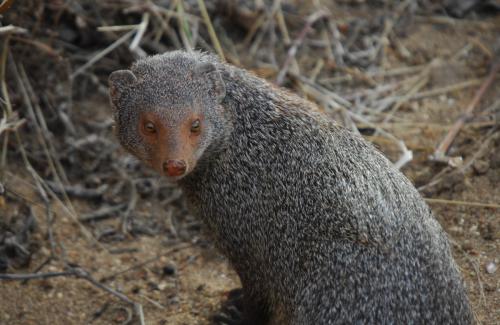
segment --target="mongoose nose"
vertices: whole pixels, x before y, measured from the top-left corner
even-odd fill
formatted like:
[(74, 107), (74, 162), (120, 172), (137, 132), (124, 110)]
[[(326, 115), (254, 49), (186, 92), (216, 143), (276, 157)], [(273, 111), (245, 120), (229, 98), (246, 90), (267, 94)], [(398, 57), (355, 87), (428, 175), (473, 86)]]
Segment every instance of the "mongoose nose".
[(163, 163), (163, 167), (164, 173), (168, 174), (167, 175), (172, 177), (176, 176), (180, 176), (184, 174), (186, 170), (187, 166), (185, 161), (183, 160), (168, 160), (167, 162)]

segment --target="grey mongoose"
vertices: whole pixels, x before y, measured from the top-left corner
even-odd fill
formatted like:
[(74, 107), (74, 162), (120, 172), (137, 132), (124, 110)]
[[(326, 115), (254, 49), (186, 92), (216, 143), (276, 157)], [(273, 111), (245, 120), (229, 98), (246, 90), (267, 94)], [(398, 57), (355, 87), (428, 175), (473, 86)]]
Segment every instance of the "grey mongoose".
[(244, 70), (219, 61), (215, 56), (199, 52), (173, 51), (137, 61), (130, 70), (115, 71), (110, 76), (110, 94), (118, 138), (125, 149), (181, 187), (194, 214), (203, 220), (220, 250), (226, 255), (240, 277), (242, 285), (242, 302), (241, 319), (236, 312), (228, 320), (240, 324), (472, 324), (474, 319), (460, 274), (451, 254), (447, 237), (423, 199), (408, 179), (368, 142), (313, 109), (313, 104), (283, 89), (278, 88)]

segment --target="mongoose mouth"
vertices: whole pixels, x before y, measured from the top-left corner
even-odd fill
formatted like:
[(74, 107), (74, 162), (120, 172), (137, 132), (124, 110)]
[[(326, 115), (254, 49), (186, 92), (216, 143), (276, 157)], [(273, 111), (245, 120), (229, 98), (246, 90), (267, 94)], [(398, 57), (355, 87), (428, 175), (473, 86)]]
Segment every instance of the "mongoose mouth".
[(164, 174), (171, 177), (175, 177), (182, 176), (186, 173), (187, 169), (187, 163), (183, 160), (169, 160), (165, 162), (164, 162), (162, 166)]
[(171, 182), (176, 182), (180, 180), (190, 173), (192, 169), (192, 164), (185, 160), (179, 159), (171, 159), (166, 161), (160, 165), (152, 163), (149, 164), (151, 168), (152, 168), (159, 174), (166, 179)]
[(184, 173), (184, 174), (176, 176), (171, 176), (164, 174), (161, 175), (168, 180), (169, 182), (174, 183), (179, 181), (185, 177), (189, 173)]

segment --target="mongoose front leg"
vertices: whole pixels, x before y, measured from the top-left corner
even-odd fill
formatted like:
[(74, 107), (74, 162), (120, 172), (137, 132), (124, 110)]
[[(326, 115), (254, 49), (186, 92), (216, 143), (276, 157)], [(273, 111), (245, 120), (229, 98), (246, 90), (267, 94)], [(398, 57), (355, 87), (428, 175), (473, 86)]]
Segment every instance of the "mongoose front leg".
[(227, 300), (223, 304), (221, 308), (213, 317), (214, 324), (220, 325), (225, 324), (233, 324), (238, 325), (243, 324), (243, 290), (240, 288), (231, 290), (228, 294)]
[(213, 318), (214, 324), (219, 325), (244, 325), (267, 324), (268, 320), (268, 317), (265, 306), (253, 301), (249, 296), (244, 294), (244, 290), (241, 288), (230, 290), (227, 300), (224, 303), (221, 309)]

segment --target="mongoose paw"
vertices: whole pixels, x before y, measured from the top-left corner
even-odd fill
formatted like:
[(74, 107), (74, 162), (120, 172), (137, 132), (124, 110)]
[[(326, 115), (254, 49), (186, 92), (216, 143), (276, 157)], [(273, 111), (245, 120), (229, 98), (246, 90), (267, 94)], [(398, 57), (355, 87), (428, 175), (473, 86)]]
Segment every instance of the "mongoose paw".
[(229, 292), (227, 300), (224, 303), (220, 311), (215, 314), (212, 319), (214, 324), (219, 325), (242, 325), (247, 324), (243, 317), (243, 291), (240, 287), (239, 289), (234, 289)]

